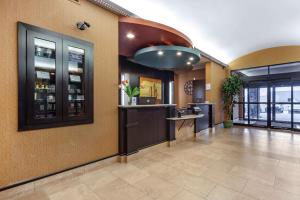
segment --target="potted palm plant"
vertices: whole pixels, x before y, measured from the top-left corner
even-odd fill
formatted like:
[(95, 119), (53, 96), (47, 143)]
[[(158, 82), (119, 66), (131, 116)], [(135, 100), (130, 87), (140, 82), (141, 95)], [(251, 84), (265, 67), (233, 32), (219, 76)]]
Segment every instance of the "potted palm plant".
[(233, 126), (233, 122), (231, 119), (232, 114), (233, 110), (233, 107), (236, 102), (236, 98), (239, 94), (241, 90), (242, 82), (238, 75), (230, 75), (224, 82), (222, 88), (223, 97), (224, 103), (224, 109), (226, 116), (227, 120), (224, 121), (224, 128), (230, 128)]
[(123, 81), (122, 81), (119, 87), (122, 88), (127, 95), (128, 97), (128, 105), (132, 105), (132, 98), (140, 94), (140, 89), (137, 87), (132, 88), (128, 82), (127, 80)]

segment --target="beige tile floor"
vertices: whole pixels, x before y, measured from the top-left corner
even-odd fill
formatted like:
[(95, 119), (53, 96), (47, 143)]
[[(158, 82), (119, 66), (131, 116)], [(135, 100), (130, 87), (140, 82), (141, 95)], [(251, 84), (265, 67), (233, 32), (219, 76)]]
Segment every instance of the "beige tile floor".
[(136, 200), (166, 200), (170, 199), (175, 200), (253, 200), (257, 199), (266, 200), (300, 200), (300, 135), (284, 132), (242, 127), (237, 127), (230, 129), (218, 128), (201, 133), (196, 141), (190, 140), (178, 143), (173, 147), (163, 147), (140, 153), (127, 164), (116, 163), (91, 168), (88, 172), (53, 182), (45, 184), (17, 195), (12, 194), (8, 196), (2, 195), (2, 199), (21, 200)]

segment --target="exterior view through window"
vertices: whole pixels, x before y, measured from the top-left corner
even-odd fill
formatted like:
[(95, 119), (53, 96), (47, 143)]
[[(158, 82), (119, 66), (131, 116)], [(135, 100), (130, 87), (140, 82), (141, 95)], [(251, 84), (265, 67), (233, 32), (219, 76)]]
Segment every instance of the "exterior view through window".
[(243, 88), (239, 97), (236, 98), (237, 102), (233, 109), (233, 119), (235, 124), (246, 124), (248, 125), (265, 127), (291, 129), (295, 130), (300, 129), (300, 79), (298, 78), (300, 74), (300, 63), (290, 63), (292, 64), (287, 64), (246, 69), (232, 72), (239, 75), (243, 81)]

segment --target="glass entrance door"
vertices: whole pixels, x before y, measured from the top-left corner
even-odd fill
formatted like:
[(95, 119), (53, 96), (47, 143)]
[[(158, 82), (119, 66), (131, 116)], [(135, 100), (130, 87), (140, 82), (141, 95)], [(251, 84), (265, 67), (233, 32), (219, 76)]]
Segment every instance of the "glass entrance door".
[(238, 103), (236, 107), (239, 106), (238, 111), (236, 108), (236, 113), (238, 113), (240, 117), (234, 121), (235, 123), (252, 125), (253, 126), (274, 128), (287, 129), (296, 129), (300, 130), (300, 84), (283, 83), (265, 82), (267, 83), (254, 84), (250, 84), (244, 88), (244, 95), (243, 102)]
[(291, 84), (273, 84), (272, 86), (271, 84), (270, 95), (271, 99), (270, 103), (271, 119), (271, 125), (270, 123), (271, 128), (291, 129), (292, 127), (292, 122), (291, 124), (292, 118), (292, 114), (291, 116), (292, 110), (292, 88)]
[(259, 126), (266, 127), (268, 118), (267, 111), (268, 89), (266, 85), (260, 85), (254, 87), (252, 86), (248, 88), (249, 94), (249, 101), (248, 105), (249, 115), (249, 124), (256, 126)]
[(295, 130), (300, 131), (300, 62), (293, 63), (281, 64), (276, 65), (238, 70), (231, 73), (238, 75), (242, 80), (244, 84), (240, 94), (237, 99), (234, 106), (232, 120), (233, 118), (235, 124), (242, 124), (254, 126), (264, 126), (270, 128), (275, 128)]
[(291, 108), (291, 112), (292, 116), (291, 116), (293, 120), (292, 119), (293, 124), (293, 128), (296, 130), (300, 130), (300, 83), (295, 83), (292, 88), (293, 103)]

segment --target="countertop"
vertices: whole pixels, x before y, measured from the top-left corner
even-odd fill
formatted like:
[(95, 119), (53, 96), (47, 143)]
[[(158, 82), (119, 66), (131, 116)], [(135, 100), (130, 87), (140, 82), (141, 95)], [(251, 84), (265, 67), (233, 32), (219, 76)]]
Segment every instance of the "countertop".
[(169, 107), (176, 106), (176, 104), (152, 104), (150, 105), (120, 105), (117, 107), (122, 108), (140, 108), (155, 107)]
[(188, 105), (214, 105), (214, 103), (188, 103)]
[(184, 120), (193, 119), (200, 118), (204, 117), (204, 114), (199, 114), (197, 115), (194, 114), (190, 115), (183, 115), (182, 117), (178, 117), (166, 118), (168, 120), (175, 121)]

